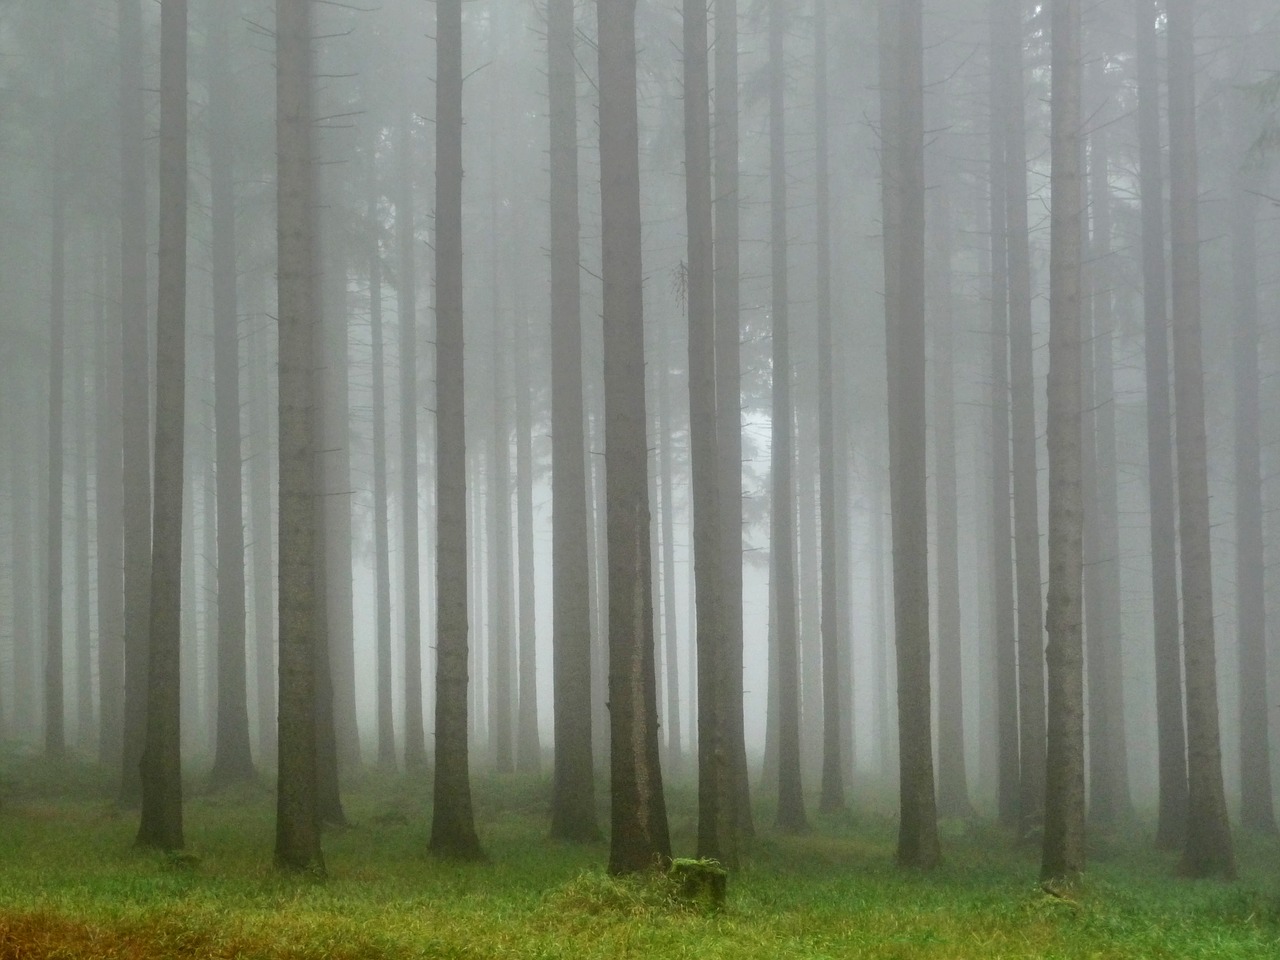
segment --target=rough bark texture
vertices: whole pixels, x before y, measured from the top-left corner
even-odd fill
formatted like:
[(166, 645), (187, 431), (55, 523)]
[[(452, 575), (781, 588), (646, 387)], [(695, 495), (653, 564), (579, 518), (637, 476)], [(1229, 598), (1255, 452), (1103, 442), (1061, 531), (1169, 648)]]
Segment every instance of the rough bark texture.
[(441, 0), (437, 7), (436, 150), (437, 493), (437, 658), (435, 724), (436, 735), (434, 801), (430, 851), (447, 858), (476, 859), (482, 855), (474, 824), (468, 763), (468, 646), (466, 490), (466, 458), (463, 367), (462, 126), (462, 0)]
[(666, 864), (671, 851), (659, 758), (652, 607), (645, 399), (643, 290), (636, 70), (635, 0), (597, 0), (604, 317), (605, 447), (609, 604), (609, 686), (612, 823), (609, 871), (628, 874)]
[(171, 850), (183, 847), (179, 661), (180, 652), (185, 394), (185, 343), (187, 208), (187, 0), (164, 0), (161, 7), (161, 81), (159, 286), (157, 308), (155, 455), (146, 739), (141, 764), (141, 820), (137, 840), (139, 845)]
[(834, 347), (832, 325), (829, 116), (827, 9), (825, 0), (818, 0), (815, 10), (815, 98), (817, 150), (817, 224), (818, 422), (821, 600), (823, 753), (819, 809), (826, 813), (842, 809), (845, 804), (842, 768), (842, 744), (849, 734), (843, 729), (842, 700), (843, 660), (839, 579), (841, 570), (836, 539), (843, 525), (837, 516), (836, 462), (840, 452), (836, 442), (832, 371)]
[(275, 861), (282, 868), (324, 874), (324, 863), (321, 849), (317, 767), (316, 684), (322, 621), (318, 584), (323, 575), (317, 541), (319, 508), (316, 486), (319, 437), (316, 413), (320, 398), (314, 396), (319, 294), (315, 268), (312, 73), (312, 33), (311, 0), (276, 0), (277, 111), (277, 171), (279, 378), (279, 684), (277, 805)]
[(1188, 818), (1182, 870), (1190, 876), (1234, 876), (1235, 866), (1226, 806), (1222, 771), (1215, 648), (1207, 445), (1205, 422), (1201, 329), (1199, 228), (1193, 0), (1170, 0), (1167, 6), (1169, 54), (1170, 200), (1174, 376), (1179, 524), (1182, 559), (1182, 602), (1187, 700)]
[(551, 835), (565, 840), (590, 841), (600, 837), (595, 811), (591, 695), (591, 622), (588, 542), (589, 534), (585, 452), (579, 259), (578, 168), (574, 0), (550, 0), (548, 7), (548, 40), (550, 113), (552, 374), (553, 622), (554, 766)]
[(1159, 770), (1159, 788), (1156, 845), (1162, 849), (1180, 849), (1185, 834), (1187, 811), (1187, 771), (1179, 613), (1178, 562), (1168, 350), (1169, 329), (1165, 243), (1163, 155), (1160, 118), (1156, 6), (1153, 0), (1135, 0), (1142, 235), (1144, 327), (1152, 579)]
[(881, 54), (894, 92), (882, 87), (883, 166), (890, 475), (898, 708), (900, 817), (897, 859), (901, 866), (931, 868), (941, 860), (936, 820), (931, 724), (926, 439), (924, 259), (925, 227), (922, 6), (919, 0), (906, 0), (897, 4), (884, 2), (881, 8)]
[(1082, 165), (1082, 50), (1079, 0), (1057, 0), (1052, 9), (1050, 340), (1048, 394), (1049, 506), (1049, 582), (1047, 603), (1048, 729), (1041, 878), (1048, 882), (1072, 882), (1084, 871), (1085, 807), (1083, 654), (1083, 414), (1082, 271), (1085, 192)]
[(217, 520), (217, 609), (218, 621), (216, 753), (210, 779), (214, 787), (256, 778), (250, 744), (246, 675), (246, 603), (239, 367), (239, 318), (236, 276), (236, 225), (231, 112), (234, 108), (230, 83), (229, 42), (225, 11), (213, 12), (209, 26), (210, 59), (208, 140), (212, 215), (212, 244)]
[(145, 736), (146, 713), (151, 543), (150, 367), (148, 337), (148, 295), (147, 190), (142, 67), (145, 59), (141, 0), (119, 0), (121, 145), (121, 303), (122, 351), (124, 370), (122, 400), (123, 422), (124, 557), (125, 701), (120, 799), (126, 808), (138, 805), (141, 790), (139, 765)]

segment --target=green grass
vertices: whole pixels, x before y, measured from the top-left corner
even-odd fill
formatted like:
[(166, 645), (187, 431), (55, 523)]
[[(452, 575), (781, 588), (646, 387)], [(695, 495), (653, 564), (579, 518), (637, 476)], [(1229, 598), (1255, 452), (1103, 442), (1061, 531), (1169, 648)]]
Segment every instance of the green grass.
[[(1242, 880), (1232, 884), (1175, 879), (1175, 858), (1150, 851), (1141, 836), (1096, 840), (1087, 880), (1069, 901), (1045, 895), (1036, 884), (1036, 852), (1015, 847), (991, 825), (945, 823), (944, 866), (926, 875), (893, 867), (894, 825), (888, 817), (865, 814), (820, 820), (806, 837), (784, 837), (762, 828), (746, 867), (730, 876), (728, 909), (707, 915), (678, 903), (667, 883), (607, 878), (603, 871), (607, 847), (562, 845), (546, 840), (546, 784), (518, 778), (478, 778), (476, 816), (489, 862), (464, 866), (428, 858), (429, 790), (410, 780), (372, 777), (346, 791), (347, 813), (357, 826), (325, 836), (326, 883), (282, 875), (271, 868), (273, 797), (265, 788), (189, 798), (186, 809), (187, 857), (175, 858), (134, 849), (135, 816), (114, 809), (106, 781), (90, 770), (47, 771), (38, 764), (9, 762), (0, 774), (6, 787), (0, 812), (0, 958), (284, 957), (293, 958), (735, 958), (1155, 958), (1280, 958), (1280, 845), (1239, 837)], [(676, 853), (692, 853), (693, 794), (686, 786), (669, 791)]]

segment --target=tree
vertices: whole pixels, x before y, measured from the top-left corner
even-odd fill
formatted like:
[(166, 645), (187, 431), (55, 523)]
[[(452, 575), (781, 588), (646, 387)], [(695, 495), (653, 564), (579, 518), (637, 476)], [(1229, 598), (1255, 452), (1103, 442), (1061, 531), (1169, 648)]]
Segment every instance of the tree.
[(151, 578), (146, 740), (141, 764), (141, 818), (137, 844), (171, 851), (183, 847), (180, 717), (180, 648), (185, 400), (185, 338), (187, 210), (187, 0), (164, 0), (161, 7), (161, 88), (159, 286), (157, 309), (155, 451)]
[(1050, 331), (1048, 402), (1049, 496), (1049, 583), (1047, 604), (1048, 726), (1046, 783), (1041, 877), (1043, 881), (1072, 882), (1083, 872), (1085, 809), (1083, 643), (1083, 399), (1082, 276), (1084, 207), (1082, 87), (1083, 57), (1079, 0), (1057, 0), (1052, 9)]
[(1199, 231), (1194, 32), (1194, 0), (1169, 0), (1167, 7), (1169, 55), (1170, 199), (1174, 380), (1179, 526), (1182, 555), (1182, 600), (1187, 703), (1188, 820), (1182, 870), (1192, 876), (1234, 876), (1235, 866), (1227, 815), (1222, 772), (1215, 654), (1207, 443), (1205, 425), (1201, 330)]
[(1162, 849), (1179, 849), (1185, 833), (1187, 810), (1187, 768), (1180, 638), (1176, 516), (1168, 356), (1167, 274), (1165, 252), (1163, 152), (1160, 118), (1156, 8), (1152, 0), (1135, 0), (1139, 143), (1142, 232), (1144, 339), (1148, 448), (1148, 476), (1151, 511), (1151, 544), (1159, 782), (1156, 845)]
[(775, 639), (777, 651), (778, 766), (778, 798), (777, 825), (788, 832), (807, 829), (801, 780), (801, 753), (794, 529), (792, 368), (790, 354), (787, 184), (785, 94), (785, 37), (787, 13), (784, 0), (771, 0), (769, 7), (769, 129), (770, 157), (772, 372), (770, 534), (771, 579), (775, 606)]
[(437, 656), (435, 724), (436, 734), (434, 804), (430, 850), (438, 855), (459, 859), (476, 859), (482, 856), (473, 818), (468, 762), (468, 636), (466, 499), (467, 495), (463, 365), (462, 132), (462, 0), (441, 0), (437, 6), (436, 158), (437, 479)]
[(841, 705), (842, 665), (838, 582), (840, 570), (837, 548), (838, 529), (835, 464), (838, 454), (835, 430), (832, 366), (834, 348), (832, 326), (829, 122), (828, 51), (827, 33), (829, 26), (825, 0), (815, 0), (815, 96), (817, 148), (818, 332), (818, 366), (821, 587), (823, 746), (820, 809), (824, 812), (838, 811), (845, 806), (842, 768), (842, 714)]
[(650, 556), (644, 361), (644, 333), (635, 25), (636, 0), (597, 0), (604, 328), (605, 443), (608, 570), (609, 684), (612, 823), (609, 872), (628, 873), (652, 868), (670, 858), (670, 844), (658, 747)]
[(552, 405), (554, 774), (551, 835), (561, 839), (589, 841), (600, 837), (594, 806), (591, 694), (591, 620), (588, 557), (588, 514), (583, 419), (582, 341), (579, 264), (578, 168), (574, 0), (548, 0), (548, 37), (550, 134)]
[(716, 399), (713, 227), (707, 0), (685, 0), (683, 10), (684, 129), (688, 268), (688, 344), (695, 592), (696, 600), (697, 683), (699, 707), (698, 746), (698, 855), (735, 866), (737, 857), (732, 762), (725, 718), (729, 680), (722, 622), (722, 540), (717, 486), (718, 457)]
[(884, 215), (891, 516), (898, 700), (900, 819), (897, 859), (901, 866), (931, 868), (941, 860), (936, 820), (931, 731), (926, 442), (924, 258), (925, 227), (922, 4), (915, 0), (895, 4), (883, 0), (880, 9), (881, 50), (882, 168)]
[(220, 8), (211, 12), (209, 27), (209, 100), (208, 141), (212, 219), (212, 245), (214, 337), (214, 367), (217, 506), (217, 611), (218, 620), (217, 729), (214, 763), (210, 779), (215, 786), (256, 779), (250, 744), (246, 681), (246, 600), (239, 373), (239, 327), (234, 169), (229, 49), (226, 12)]
[(316, 544), (320, 511), (316, 487), (320, 440), (315, 369), (322, 343), (316, 263), (312, 85), (312, 0), (276, 0), (277, 122), (277, 198), (279, 369), (279, 693), (277, 807), (275, 857), (278, 867), (323, 875), (324, 863), (321, 849), (317, 765), (316, 683), (319, 646), (323, 641), (321, 602), (322, 555)]

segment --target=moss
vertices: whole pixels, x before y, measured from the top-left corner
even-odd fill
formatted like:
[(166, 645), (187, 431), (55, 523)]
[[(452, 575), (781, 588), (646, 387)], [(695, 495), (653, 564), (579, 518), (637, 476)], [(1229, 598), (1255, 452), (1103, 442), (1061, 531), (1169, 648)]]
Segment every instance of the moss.
[(726, 902), (728, 873), (716, 860), (679, 858), (672, 861), (668, 874), (675, 885), (677, 899), (702, 910), (711, 911), (722, 909)]

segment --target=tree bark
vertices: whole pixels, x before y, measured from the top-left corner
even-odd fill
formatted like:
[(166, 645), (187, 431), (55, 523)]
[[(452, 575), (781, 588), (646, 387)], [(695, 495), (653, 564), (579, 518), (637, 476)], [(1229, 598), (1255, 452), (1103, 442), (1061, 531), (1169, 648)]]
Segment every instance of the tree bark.
[(644, 334), (635, 23), (636, 0), (597, 0), (604, 330), (605, 436), (609, 619), (609, 686), (612, 823), (609, 871), (616, 874), (650, 869), (670, 859), (671, 851), (659, 758), (652, 608), (644, 364)]
[(183, 847), (180, 717), (180, 649), (185, 403), (185, 339), (187, 202), (187, 0), (164, 0), (161, 7), (161, 82), (159, 287), (157, 307), (155, 454), (146, 738), (141, 763), (141, 818), (137, 844), (171, 851)]
[(1085, 808), (1083, 649), (1083, 414), (1082, 271), (1085, 192), (1082, 165), (1082, 52), (1080, 0), (1057, 0), (1052, 9), (1050, 348), (1048, 394), (1049, 506), (1049, 584), (1047, 605), (1048, 729), (1041, 880), (1049, 882), (1074, 882), (1084, 870)]
[(1169, 55), (1170, 195), (1174, 377), (1179, 523), (1182, 558), (1182, 601), (1187, 702), (1188, 820), (1182, 870), (1190, 876), (1235, 876), (1235, 866), (1226, 808), (1222, 771), (1215, 650), (1207, 446), (1205, 423), (1201, 327), (1199, 229), (1193, 0), (1169, 0), (1167, 7)]

